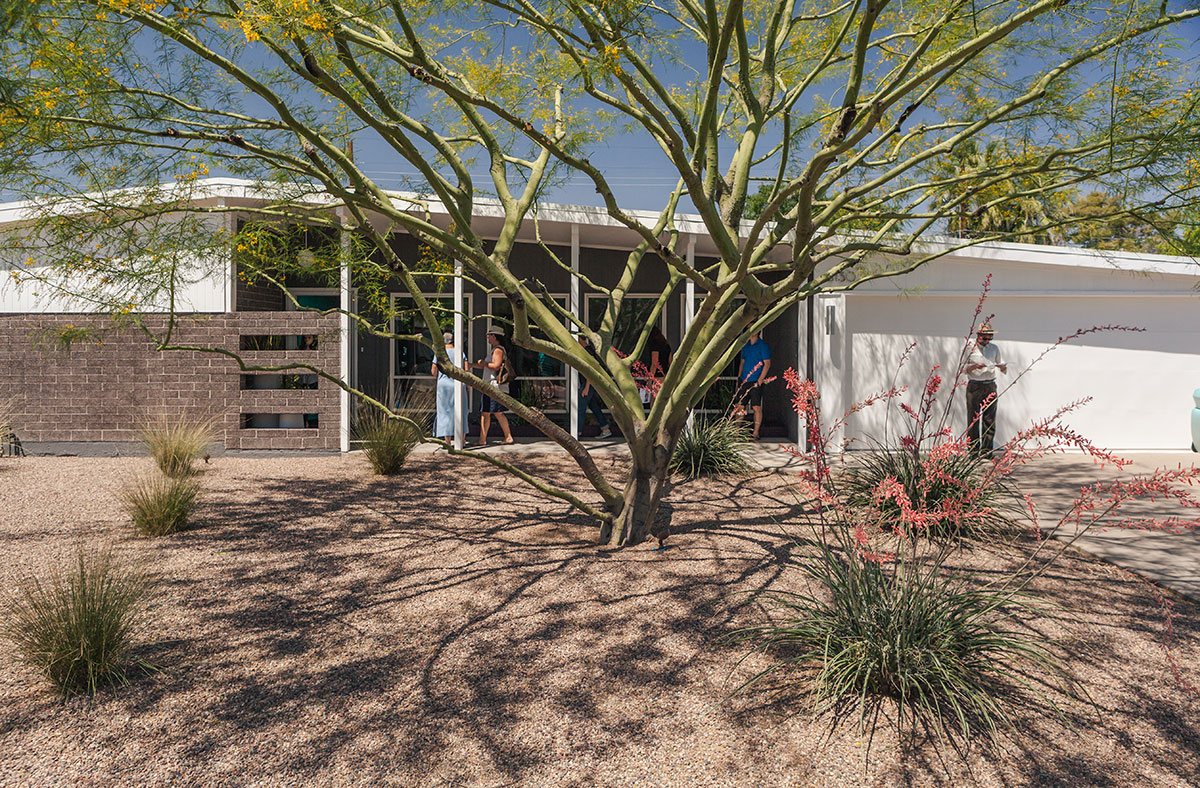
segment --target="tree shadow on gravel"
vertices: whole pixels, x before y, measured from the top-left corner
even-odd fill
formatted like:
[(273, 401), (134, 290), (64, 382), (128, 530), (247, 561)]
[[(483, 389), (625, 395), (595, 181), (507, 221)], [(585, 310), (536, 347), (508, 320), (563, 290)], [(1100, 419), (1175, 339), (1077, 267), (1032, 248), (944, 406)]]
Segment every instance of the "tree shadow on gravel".
[[(549, 767), (566, 754), (520, 733), (523, 728), (586, 729), (591, 748), (619, 750), (631, 736), (654, 738), (680, 690), (698, 681), (698, 659), (737, 612), (738, 604), (725, 604), (728, 589), (760, 590), (778, 579), (788, 540), (768, 532), (789, 510), (765, 512), (753, 495), (708, 490), (666, 508), (687, 541), (675, 535), (671, 550), (597, 551), (595, 524), (496, 472), (465, 474), (434, 468), (393, 478), (264, 479), (246, 497), (239, 478), (213, 486), (197, 514), (197, 528), (163, 546), (191, 557), (196, 571), (175, 573), (163, 581), (166, 592), (195, 623), (181, 657), (129, 702), (145, 714), (199, 682), (219, 688), (190, 714), (198, 721), (176, 745), (187, 760), (216, 757), (227, 750), (230, 737), (275, 737), (281, 724), (298, 725), (304, 748), (290, 757), (288, 773), (315, 780), (332, 758), (348, 757), (370, 738), (388, 742), (389, 758), (416, 774), (438, 774), (447, 750), (470, 750), (498, 777), (518, 781)], [(341, 708), (342, 724), (310, 740), (304, 738), (304, 716)], [(695, 544), (695, 535), (738, 547), (730, 552)]]
[[(157, 562), (165, 566), (155, 615), (165, 636), (146, 653), (163, 671), (101, 702), (155, 728), (131, 736), (127, 724), (98, 725), (95, 744), (111, 752), (124, 774), (163, 775), (161, 763), (170, 758), (205, 778), (327, 784), (346, 774), (356, 784), (444, 785), (540, 784), (564, 762), (577, 762), (584, 773), (639, 752), (693, 751), (696, 741), (728, 741), (733, 765), (749, 786), (778, 776), (770, 760), (753, 757), (777, 745), (787, 701), (746, 698), (726, 707), (726, 678), (742, 652), (717, 645), (721, 636), (754, 617), (757, 594), (798, 582), (790, 565), (807, 548), (789, 532), (806, 510), (777, 475), (675, 485), (664, 511), (672, 533), (667, 551), (652, 551), (652, 543), (617, 552), (596, 549), (596, 524), (497, 470), (431, 455), (394, 478), (370, 477), (352, 467), (326, 477), (309, 465), (266, 477), (223, 470), (213, 474), (192, 531), (153, 542)], [(1145, 697), (1132, 697), (1092, 731), (1115, 731), (1137, 715), (1165, 735), (1197, 732), (1180, 702), (1156, 699), (1155, 686), (1145, 681)], [(1056, 785), (1076, 753), (1065, 739), (1022, 773), (1027, 785)], [(1156, 604), (1140, 592), (1111, 625), (1154, 632)], [(1194, 742), (1161, 757), (1163, 771), (1196, 783)], [(1123, 665), (1123, 639), (1114, 636), (1085, 655), (1095, 666)], [(1074, 603), (1086, 611), (1108, 599), (1103, 585), (1074, 582)], [(570, 464), (538, 458), (538, 471), (565, 487), (578, 481)], [(0, 733), (37, 729), (46, 715), (0, 714)], [(1196, 641), (1195, 609), (1179, 607), (1177, 637)], [(1078, 575), (1073, 567), (1045, 580), (1050, 586)], [(561, 776), (561, 784), (588, 784), (588, 777)], [(1155, 668), (1141, 657), (1139, 677)]]

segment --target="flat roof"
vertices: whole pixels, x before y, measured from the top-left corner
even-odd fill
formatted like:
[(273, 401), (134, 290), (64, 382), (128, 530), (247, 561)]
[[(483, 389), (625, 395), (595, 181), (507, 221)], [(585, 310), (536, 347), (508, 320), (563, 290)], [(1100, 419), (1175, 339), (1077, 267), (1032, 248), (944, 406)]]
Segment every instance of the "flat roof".
[[(1063, 246), (991, 241), (974, 244), (949, 252), (948, 256), (964, 260), (993, 261), (999, 263), (1021, 263), (1195, 276), (1198, 272), (1196, 258), (1140, 252), (1098, 250)], [(543, 241), (550, 244), (569, 245), (572, 225), (579, 228), (581, 244), (588, 247), (628, 248), (637, 236), (600, 206), (542, 203), (535, 207), (520, 234), (520, 240), (535, 241), (535, 219)], [(167, 183), (150, 192), (158, 202), (186, 199), (194, 203), (211, 201), (246, 203), (245, 208), (286, 197), (290, 190), (272, 183), (214, 176), (185, 184)], [(0, 227), (31, 221), (35, 212), (55, 205), (23, 199), (0, 204)], [(716, 253), (699, 214), (677, 214), (675, 225), (679, 232), (697, 237), (697, 253), (705, 257)], [(92, 200), (130, 198), (148, 193), (141, 187), (85, 195), (58, 203), (60, 213), (86, 212)], [(504, 215), (501, 203), (496, 199), (476, 198), (473, 217), (481, 222), (476, 230), (486, 237), (491, 229), (497, 232)], [(408, 203), (433, 216), (449, 216), (442, 202), (412, 192), (386, 191), (387, 196), (399, 203)], [(295, 201), (315, 208), (336, 207), (339, 201), (315, 187)], [(921, 251), (934, 252), (960, 246), (962, 239), (933, 236), (920, 240)], [(651, 226), (659, 219), (655, 211), (627, 210), (628, 216)], [(742, 230), (748, 233), (753, 223), (743, 221)]]

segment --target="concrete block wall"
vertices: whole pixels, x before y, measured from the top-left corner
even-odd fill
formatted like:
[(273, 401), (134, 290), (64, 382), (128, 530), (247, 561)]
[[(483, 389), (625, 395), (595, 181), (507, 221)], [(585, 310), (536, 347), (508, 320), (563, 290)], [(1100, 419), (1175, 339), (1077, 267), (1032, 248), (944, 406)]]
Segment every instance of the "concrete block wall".
[(285, 299), (282, 291), (273, 284), (264, 280), (250, 281), (248, 274), (239, 268), (236, 283), (235, 295), (236, 299), (235, 309), (239, 312), (252, 311), (277, 311), (285, 308)]
[[(338, 450), (340, 417), (338, 389), (332, 382), (319, 377), (317, 389), (243, 390), (238, 363), (225, 355), (196, 351), (157, 351), (151, 339), (134, 327), (117, 328), (108, 317), (74, 314), (0, 315), (0, 396), (16, 398), (16, 434), (27, 444), (136, 442), (140, 425), (156, 417), (211, 416), (218, 420), (221, 441), (227, 449), (283, 449)], [(302, 312), (257, 312), (179, 316), (173, 342), (239, 352), (247, 364), (275, 365), (302, 361), (337, 376), (340, 344), (338, 317)], [(239, 351), (242, 335), (319, 335), (315, 350)], [(314, 429), (242, 429), (242, 416), (249, 413), (318, 414), (319, 426)], [(85, 328), (87, 336), (65, 348), (55, 346), (53, 336), (69, 326), (74, 334)], [(167, 325), (164, 317), (150, 316), (144, 322), (156, 334)]]

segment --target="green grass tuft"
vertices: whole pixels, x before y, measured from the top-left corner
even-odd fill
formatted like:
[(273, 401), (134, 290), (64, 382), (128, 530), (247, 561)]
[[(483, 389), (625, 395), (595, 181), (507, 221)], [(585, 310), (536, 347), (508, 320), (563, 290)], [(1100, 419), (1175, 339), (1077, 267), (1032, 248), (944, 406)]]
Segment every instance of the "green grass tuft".
[(685, 428), (678, 439), (669, 466), (672, 473), (692, 479), (722, 475), (740, 475), (752, 471), (752, 466), (746, 455), (750, 437), (749, 427), (743, 422), (723, 417), (713, 418), (704, 418), (696, 416), (691, 425)]
[(163, 536), (178, 532), (187, 528), (188, 518), (200, 491), (200, 484), (193, 479), (184, 477), (176, 478), (156, 474), (139, 477), (121, 492), (121, 496), (125, 508), (138, 532), (145, 536)]
[(126, 684), (133, 635), (144, 606), (149, 584), (145, 575), (120, 563), (109, 550), (90, 555), (81, 550), (73, 562), (62, 568), (46, 583), (31, 578), (20, 586), (16, 594), (8, 603), (3, 630), (15, 651), (15, 660), (33, 669), (47, 679), (63, 698), (80, 693), (94, 694), (105, 685)]
[(436, 403), (433, 390), (413, 388), (406, 396), (396, 413), (409, 420), (395, 418), (375, 407), (365, 405), (360, 409), (355, 429), (356, 437), (374, 472), (380, 475), (394, 475), (402, 469), (412, 451), (430, 432)]
[(930, 731), (957, 747), (979, 737), (995, 742), (1002, 731), (1013, 726), (1011, 691), (1022, 686), (1046, 697), (1031, 681), (1064, 680), (1067, 675), (1048, 638), (1016, 627), (1035, 607), (1028, 597), (1003, 588), (968, 587), (967, 582), (939, 565), (877, 562), (824, 546), (804, 567), (817, 589), (810, 593), (771, 592), (762, 599), (770, 614), (770, 622), (742, 629), (729, 636), (733, 641), (748, 642), (776, 658), (771, 665), (744, 683), (739, 691), (774, 677), (778, 691), (808, 694), (817, 713), (857, 708), (860, 728), (873, 730), (882, 697), (895, 700), (897, 728), (912, 734)]
[(141, 431), (141, 438), (149, 453), (155, 460), (163, 473), (170, 477), (178, 478), (190, 475), (194, 472), (194, 461), (205, 455), (216, 438), (216, 424), (212, 418), (186, 418), (175, 420), (162, 418), (145, 425)]

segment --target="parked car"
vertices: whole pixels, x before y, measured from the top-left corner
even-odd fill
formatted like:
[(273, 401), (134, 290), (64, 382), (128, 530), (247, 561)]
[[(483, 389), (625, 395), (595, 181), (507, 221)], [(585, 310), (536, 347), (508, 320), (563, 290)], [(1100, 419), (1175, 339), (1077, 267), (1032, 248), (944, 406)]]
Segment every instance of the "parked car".
[(1192, 443), (1191, 447), (1193, 452), (1200, 451), (1200, 420), (1200, 387), (1193, 392), (1194, 407), (1191, 412), (1191, 429)]

